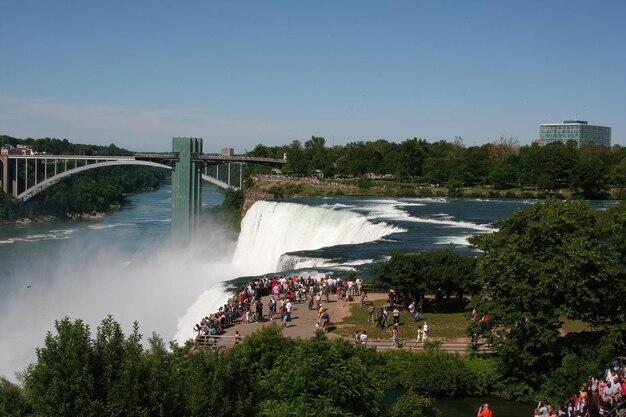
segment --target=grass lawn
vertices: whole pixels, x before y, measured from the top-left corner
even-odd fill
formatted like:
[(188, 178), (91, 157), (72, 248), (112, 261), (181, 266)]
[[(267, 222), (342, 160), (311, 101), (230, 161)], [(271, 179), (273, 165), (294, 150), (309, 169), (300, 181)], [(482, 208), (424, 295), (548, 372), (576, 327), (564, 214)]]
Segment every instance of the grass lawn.
[[(409, 321), (409, 313), (406, 311), (401, 311), (399, 329), (400, 337), (404, 339), (412, 339), (416, 338), (418, 326), (420, 327), (426, 322), (428, 323), (431, 338), (444, 339), (452, 339), (466, 337), (465, 331), (467, 324), (467, 320), (464, 313), (460, 312), (439, 313), (431, 312), (426, 308), (421, 320), (419, 322)], [(365, 329), (370, 337), (376, 339), (382, 339), (391, 338), (391, 325), (394, 321), (390, 310), (388, 322), (390, 326), (386, 329), (377, 328), (375, 323), (368, 322), (368, 306), (361, 306), (357, 303), (353, 303), (351, 306), (352, 315), (341, 322), (333, 323), (337, 327), (333, 332), (340, 335), (349, 337), (354, 335), (356, 331)], [(387, 304), (386, 300), (379, 300), (374, 302), (375, 313), (374, 314), (374, 320), (379, 307)]]
[[(429, 326), (431, 339), (448, 340), (467, 337), (466, 330), (468, 323), (468, 319), (464, 312), (464, 305), (438, 306), (426, 303), (423, 316), (419, 322), (409, 321), (409, 313), (405, 311), (400, 311), (400, 322), (399, 327), (400, 337), (404, 339), (416, 339), (417, 329), (427, 322)], [(356, 331), (365, 329), (371, 339), (391, 339), (392, 311), (390, 310), (387, 329), (376, 328), (376, 323), (368, 322), (368, 306), (361, 306), (357, 303), (352, 303), (350, 307), (352, 314), (343, 321), (334, 323), (336, 327), (332, 332), (347, 337), (353, 336)], [(574, 333), (592, 331), (591, 327), (583, 322), (565, 319), (561, 333)], [(374, 320), (376, 320), (376, 313), (379, 307), (389, 304), (384, 300), (376, 300), (374, 304)]]

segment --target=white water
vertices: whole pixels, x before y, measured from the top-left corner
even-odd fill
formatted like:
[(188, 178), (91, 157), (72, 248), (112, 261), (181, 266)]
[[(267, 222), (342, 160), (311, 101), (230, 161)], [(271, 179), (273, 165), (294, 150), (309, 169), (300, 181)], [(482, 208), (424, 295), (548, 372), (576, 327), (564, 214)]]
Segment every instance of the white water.
[[(374, 241), (392, 233), (401, 232), (402, 229), (383, 223), (371, 223), (366, 217), (353, 212), (325, 207), (314, 207), (292, 203), (258, 201), (250, 208), (243, 220), (241, 231), (231, 263), (216, 265), (216, 269), (222, 277), (233, 279), (242, 276), (258, 275), (281, 271), (280, 259), (282, 255), (288, 252), (303, 250), (310, 250), (343, 244), (355, 244)], [(175, 339), (182, 341), (192, 336), (192, 328), (201, 318), (214, 311), (225, 302), (223, 287), (215, 286), (202, 293), (179, 320)], [(314, 266), (313, 262), (306, 266)]]
[(233, 259), (234, 264), (249, 267), (251, 273), (271, 272), (277, 270), (279, 258), (283, 253), (301, 250), (309, 250), (344, 244), (355, 244), (374, 241), (390, 234), (403, 231), (403, 229), (383, 223), (372, 223), (364, 216), (353, 212), (291, 203), (282, 203), (259, 201), (252, 206), (243, 220), (241, 233)]

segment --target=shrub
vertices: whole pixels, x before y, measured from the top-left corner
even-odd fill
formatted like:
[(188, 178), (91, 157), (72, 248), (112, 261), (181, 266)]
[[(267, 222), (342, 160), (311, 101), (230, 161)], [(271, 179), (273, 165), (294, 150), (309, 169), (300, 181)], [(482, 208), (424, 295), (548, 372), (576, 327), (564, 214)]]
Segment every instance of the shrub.
[(414, 393), (408, 393), (401, 396), (395, 404), (389, 409), (389, 417), (437, 417), (441, 416), (441, 412), (433, 403), (430, 399)]

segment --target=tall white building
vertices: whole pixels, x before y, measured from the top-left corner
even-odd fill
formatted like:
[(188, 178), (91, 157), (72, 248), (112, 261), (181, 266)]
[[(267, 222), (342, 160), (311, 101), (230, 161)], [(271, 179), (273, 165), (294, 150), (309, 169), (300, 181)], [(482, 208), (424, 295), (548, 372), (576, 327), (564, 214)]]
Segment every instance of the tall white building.
[(587, 121), (575, 120), (567, 120), (560, 124), (540, 124), (540, 138), (539, 142), (541, 146), (554, 142), (565, 142), (572, 140), (576, 142), (578, 147), (593, 145), (601, 145), (611, 147), (611, 127), (589, 125)]

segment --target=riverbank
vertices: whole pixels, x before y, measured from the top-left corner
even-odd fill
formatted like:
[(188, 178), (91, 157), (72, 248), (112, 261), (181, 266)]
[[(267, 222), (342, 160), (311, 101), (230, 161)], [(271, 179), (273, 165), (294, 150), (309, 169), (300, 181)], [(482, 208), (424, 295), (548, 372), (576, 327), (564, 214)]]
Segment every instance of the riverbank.
[[(339, 179), (325, 180), (314, 177), (293, 177), (281, 175), (261, 175), (252, 178), (252, 186), (246, 189), (246, 202), (244, 206), (246, 211), (255, 202), (260, 200), (322, 196), (337, 196), (341, 195), (352, 196), (395, 197), (415, 197), (419, 198), (440, 197), (463, 198), (545, 199), (550, 197), (560, 199), (569, 199), (577, 196), (572, 190), (566, 189), (555, 191), (550, 191), (527, 188), (515, 188), (498, 190), (486, 187), (461, 187), (453, 188), (432, 184), (401, 183), (393, 181), (358, 179)], [(608, 194), (609, 199), (618, 199), (619, 194)]]
[[(34, 223), (42, 223), (66, 220), (77, 221), (85, 221), (100, 220), (106, 216), (107, 212), (97, 212), (84, 213), (68, 213), (62, 218), (55, 215), (40, 215), (29, 217), (21, 217), (13, 221), (0, 223), (2, 225), (28, 225)], [(122, 207), (117, 205), (111, 209), (116, 211)]]

